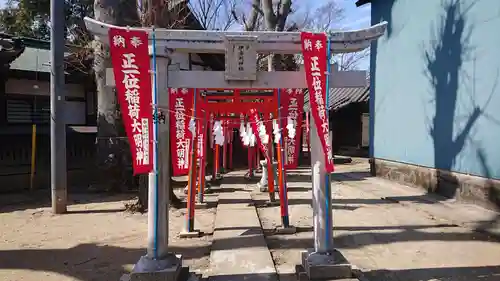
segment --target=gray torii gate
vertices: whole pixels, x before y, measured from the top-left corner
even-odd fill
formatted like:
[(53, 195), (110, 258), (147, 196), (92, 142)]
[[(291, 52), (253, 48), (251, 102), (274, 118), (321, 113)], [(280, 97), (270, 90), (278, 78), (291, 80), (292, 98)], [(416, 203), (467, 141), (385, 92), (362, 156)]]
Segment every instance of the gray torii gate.
[[(301, 54), (300, 32), (229, 32), (155, 29), (158, 88), (158, 108), (169, 108), (168, 88), (213, 88), (222, 89), (249, 88), (260, 89), (293, 88), (307, 88), (305, 71), (285, 71), (263, 72), (257, 71), (257, 54)], [(158, 276), (162, 274), (173, 274), (169, 277), (176, 278), (182, 263), (181, 258), (168, 251), (168, 197), (170, 149), (169, 145), (170, 131), (169, 114), (166, 114), (166, 122), (158, 125), (158, 151), (159, 161), (157, 170), (149, 175), (149, 198), (158, 200), (149, 200), (148, 211), (148, 240), (147, 255), (140, 258), (131, 275), (132, 280), (168, 280), (159, 278), (141, 279), (146, 276)], [(325, 204), (327, 188), (325, 180), (324, 158), (321, 154), (320, 143), (313, 121), (310, 130), (311, 148), (311, 160), (313, 172), (313, 192), (312, 201), (314, 217), (314, 248), (304, 255), (303, 263), (309, 277), (316, 276), (314, 270), (319, 267), (321, 272), (328, 274), (326, 268), (339, 262), (336, 258), (333, 243), (332, 231), (325, 231), (325, 225), (334, 225), (326, 220), (332, 220), (332, 207)], [(384, 22), (366, 29), (354, 31), (340, 31), (329, 34), (330, 45), (333, 53), (344, 53), (360, 51), (368, 47), (371, 42), (384, 34), (387, 23)], [(225, 71), (199, 71), (169, 70), (170, 58), (174, 52), (189, 53), (206, 53), (225, 54)], [(341, 72), (330, 74), (330, 87), (357, 87), (366, 85), (365, 71)], [(152, 28), (137, 28), (119, 27), (103, 23), (90, 18), (85, 18), (87, 30), (108, 45), (108, 32), (110, 28), (117, 28), (148, 31), (151, 44)], [(108, 86), (114, 86), (113, 70), (108, 68), (106, 82)], [(155, 172), (159, 172), (159, 189), (155, 188)], [(330, 277), (340, 277), (334, 271)]]

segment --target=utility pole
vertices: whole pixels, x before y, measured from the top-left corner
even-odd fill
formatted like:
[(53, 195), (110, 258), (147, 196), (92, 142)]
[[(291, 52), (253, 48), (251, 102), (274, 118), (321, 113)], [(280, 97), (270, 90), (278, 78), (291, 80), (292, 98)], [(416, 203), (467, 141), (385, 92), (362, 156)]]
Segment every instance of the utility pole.
[(52, 212), (55, 214), (61, 214), (67, 212), (67, 179), (66, 156), (66, 131), (64, 117), (65, 91), (64, 61), (65, 43), (65, 25), (64, 4), (57, 0), (50, 0), (50, 20), (51, 24), (50, 43), (51, 51), (50, 108), (50, 136), (51, 158), (51, 186)]

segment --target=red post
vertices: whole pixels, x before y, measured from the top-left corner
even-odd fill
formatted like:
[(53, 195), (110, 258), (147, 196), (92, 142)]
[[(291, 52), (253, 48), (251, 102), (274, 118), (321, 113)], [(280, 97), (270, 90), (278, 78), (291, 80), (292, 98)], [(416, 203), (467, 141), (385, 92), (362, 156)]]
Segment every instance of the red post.
[[(203, 152), (201, 155), (199, 166), (198, 188), (198, 202), (203, 204), (204, 200), (205, 184), (206, 167), (205, 163), (206, 155), (207, 149), (206, 151), (207, 131), (207, 123), (206, 118), (201, 125), (203, 127), (201, 128), (200, 128), (203, 133), (202, 147), (201, 148)], [(204, 118), (207, 115), (203, 115)]]
[[(229, 163), (228, 167), (231, 171), (233, 168), (233, 141), (235, 140), (231, 140), (231, 142), (229, 144)], [(234, 135), (234, 131), (233, 133), (231, 129), (231, 133), (232, 135), (229, 137), (233, 138), (232, 137), (233, 134)]]
[(258, 148), (256, 146), (255, 148), (256, 157), (255, 160), (255, 169), (257, 170), (259, 169), (260, 161), (260, 152)]
[(306, 133), (305, 131), (306, 137), (305, 135), (306, 139), (307, 150), (310, 154), (310, 142), (309, 133), (310, 127), (309, 116), (309, 112), (306, 112)]
[(228, 131), (227, 129), (227, 125), (223, 127), (224, 137), (223, 152), (222, 161), (223, 173), (226, 173), (227, 171), (227, 145), (228, 139), (227, 135)]
[(216, 179), (218, 174), (219, 174), (219, 147), (221, 147), (217, 144), (215, 144), (214, 149), (214, 169), (213, 180), (215, 180)]
[(249, 146), (247, 147), (248, 159), (249, 177), (251, 178), (253, 175), (253, 167), (254, 169), (253, 158), (254, 153), (253, 151), (253, 147)]

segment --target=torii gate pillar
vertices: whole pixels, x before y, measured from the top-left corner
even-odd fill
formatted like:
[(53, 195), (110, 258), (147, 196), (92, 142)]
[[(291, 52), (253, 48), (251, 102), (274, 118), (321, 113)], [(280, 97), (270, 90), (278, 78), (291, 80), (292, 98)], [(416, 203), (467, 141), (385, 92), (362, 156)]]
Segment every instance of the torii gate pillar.
[[(289, 54), (301, 53), (300, 32), (232, 32), (177, 30), (138, 28), (148, 32), (150, 37), (155, 31), (158, 58), (157, 62), (158, 68), (159, 108), (168, 108), (168, 88), (202, 88), (225, 89), (248, 88), (259, 89), (298, 88), (307, 88), (305, 73), (301, 71), (258, 72), (256, 68), (257, 54), (268, 54), (272, 53)], [(168, 113), (165, 124), (159, 124), (159, 154), (160, 190), (157, 195), (154, 190), (154, 179), (150, 177), (148, 218), (156, 217), (161, 223), (158, 229), (153, 228), (154, 223), (148, 220), (148, 254), (140, 259), (129, 280), (176, 280), (180, 268), (181, 260), (168, 251), (168, 204), (169, 174), (168, 165), (170, 161)], [(326, 229), (325, 226), (332, 226), (332, 206), (325, 206), (325, 198), (333, 196), (325, 192), (330, 183), (325, 181), (324, 157), (318, 150), (311, 154), (311, 162), (313, 170), (313, 196), (312, 200), (314, 220), (314, 248), (303, 253), (303, 265), (309, 279), (329, 279), (350, 278), (350, 267), (333, 247), (332, 229)], [(225, 54), (226, 67), (225, 71), (170, 71), (168, 57), (171, 51), (190, 53), (214, 53)], [(338, 53), (356, 52), (368, 47), (371, 41), (375, 40), (384, 34), (387, 23), (384, 22), (370, 28), (356, 31), (336, 32), (329, 34), (330, 45), (333, 52)], [(335, 72), (329, 78), (331, 87), (357, 87), (366, 85), (366, 72)], [(102, 23), (89, 18), (85, 18), (87, 29), (107, 44), (108, 32), (110, 28), (123, 28)], [(314, 124), (310, 131), (311, 143), (320, 143)], [(109, 86), (114, 86), (113, 70), (108, 68), (106, 81)], [(151, 255), (157, 251), (158, 256)], [(321, 146), (315, 145), (313, 149)], [(157, 204), (152, 203), (157, 199)]]

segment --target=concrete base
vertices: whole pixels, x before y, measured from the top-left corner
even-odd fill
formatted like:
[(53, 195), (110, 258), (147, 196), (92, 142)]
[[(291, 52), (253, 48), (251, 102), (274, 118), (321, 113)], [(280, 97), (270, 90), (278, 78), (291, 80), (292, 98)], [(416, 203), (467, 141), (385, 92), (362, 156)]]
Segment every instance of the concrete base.
[(134, 267), (131, 273), (120, 278), (120, 281), (183, 281), (183, 276), (189, 274), (182, 274), (183, 271), (189, 271), (187, 268), (185, 269), (182, 268), (182, 256), (170, 254), (166, 258), (159, 260), (155, 260), (150, 258), (146, 256), (142, 256)]
[(259, 181), (256, 185), (258, 186), (256, 187), (260, 189), (258, 190), (261, 192), (267, 192), (268, 190), (267, 182), (265, 185), (263, 184)]
[(302, 257), (302, 265), (307, 276), (311, 280), (331, 280), (348, 279), (353, 277), (352, 271), (352, 267), (345, 258), (338, 250), (334, 250), (334, 252), (328, 255), (326, 254), (314, 253), (312, 249), (310, 249), (301, 253)]
[(281, 226), (280, 226), (275, 229), (275, 233), (278, 234), (282, 235), (284, 234), (286, 235), (293, 234), (297, 233), (297, 231), (296, 227), (292, 226), (285, 227)]
[[(316, 280), (320, 281), (321, 280), (316, 279), (317, 280), (309, 279), (309, 278), (302, 265), (296, 265), (295, 270), (295, 274), (298, 281), (316, 281)], [(359, 279), (355, 278), (345, 278), (343, 279), (334, 279), (332, 280), (340, 281), (359, 281)], [(326, 280), (322, 280), (321, 281), (325, 281)], [(329, 279), (331, 280), (333, 279)]]
[(280, 206), (280, 201), (278, 200), (274, 201), (268, 201), (264, 203), (264, 206), (267, 207), (273, 207)]
[(179, 237), (182, 238), (196, 238), (201, 236), (201, 232), (199, 230), (195, 230), (193, 231), (184, 231), (180, 232)]
[(207, 209), (208, 207), (208, 206), (207, 202), (200, 203), (198, 202), (196, 203), (195, 204), (195, 209)]

